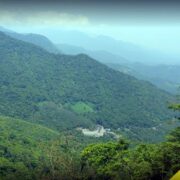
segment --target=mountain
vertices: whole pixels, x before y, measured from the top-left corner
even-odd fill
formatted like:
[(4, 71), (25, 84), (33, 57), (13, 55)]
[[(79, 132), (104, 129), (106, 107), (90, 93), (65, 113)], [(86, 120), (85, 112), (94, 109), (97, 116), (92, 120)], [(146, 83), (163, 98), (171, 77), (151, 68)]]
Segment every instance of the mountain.
[(81, 53), (86, 54), (99, 61), (106, 64), (109, 63), (114, 63), (127, 64), (129, 61), (123, 57), (122, 56), (113, 54), (107, 51), (102, 50), (96, 51), (98, 50), (94, 51), (96, 50), (93, 51), (85, 49), (81, 47), (71, 45), (67, 44), (58, 44), (56, 45), (57, 47), (62, 53), (70, 55), (74, 55), (83, 54)]
[[(158, 87), (171, 93), (176, 94), (178, 93), (178, 88), (180, 85), (180, 81), (179, 77), (180, 67), (179, 65), (149, 65), (141, 63), (135, 63), (130, 60), (123, 57), (119, 55), (111, 53), (105, 50), (88, 50), (78, 46), (66, 44), (62, 44), (54, 45), (49, 39), (44, 36), (37, 34), (24, 34), (16, 33), (10, 30), (0, 26), (0, 30), (4, 32), (8, 35), (14, 38), (27, 42), (34, 44), (43, 48), (50, 52), (55, 53), (61, 53), (61, 52), (66, 54), (75, 55), (83, 53), (88, 55), (97, 60), (103, 63), (104, 63), (110, 67), (120, 71), (131, 75), (136, 77), (136, 78), (148, 81), (152, 83)], [(104, 36), (99, 39), (104, 39), (109, 40)], [(128, 45), (125, 45), (125, 47), (121, 46), (122, 50), (124, 48)], [(84, 34), (84, 38), (88, 38)], [(135, 57), (133, 53), (133, 58)]]
[(82, 54), (83, 53), (85, 54), (89, 51), (81, 47), (67, 44), (56, 44), (56, 47), (61, 51), (62, 51), (63, 54), (74, 55)]
[(135, 63), (124, 58), (124, 57), (110, 53), (107, 51), (93, 51), (87, 50), (83, 48), (66, 44), (58, 44), (57, 46), (63, 53), (68, 54), (76, 55), (82, 53), (84, 53), (88, 55), (114, 69), (119, 71), (133, 76), (141, 80), (145, 80), (150, 82), (160, 88), (171, 93), (176, 94), (178, 93), (178, 89), (180, 86), (180, 65), (149, 65), (141, 63)]
[(2, 26), (0, 26), (0, 31), (5, 33), (6, 32), (14, 32), (12, 30), (5, 28)]
[[(159, 52), (158, 50), (146, 48), (133, 43), (127, 42), (120, 40), (118, 40), (108, 36), (102, 36), (88, 35), (88, 34), (77, 31), (67, 31), (59, 30), (57, 33), (56, 31), (52, 34), (47, 34), (54, 42), (64, 44), (68, 44), (74, 46), (82, 47), (85, 49), (92, 51), (106, 51), (112, 54), (114, 54), (125, 58), (132, 62), (139, 62), (152, 65), (164, 63), (165, 64), (179, 64), (179, 58), (174, 56), (171, 54)], [(58, 37), (54, 37), (54, 35), (57, 35), (58, 33)]]
[(133, 76), (139, 79), (146, 80), (152, 83), (158, 87), (167, 91), (174, 94), (178, 94), (178, 90), (180, 86), (180, 66), (178, 65), (159, 65), (153, 66), (147, 65), (140, 63), (128, 63), (125, 65), (118, 63), (106, 63), (108, 66), (119, 71)]
[(78, 127), (86, 127), (90, 128), (97, 124), (103, 125), (104, 127), (122, 131), (133, 128), (139, 132), (142, 128), (147, 128), (154, 132), (153, 127), (159, 127), (158, 131), (161, 132), (160, 124), (164, 121), (172, 117), (171, 113), (167, 110), (168, 102), (172, 101), (173, 97), (169, 94), (157, 88), (148, 82), (137, 80), (136, 78), (114, 70), (100, 63), (86, 55), (82, 54), (76, 56), (72, 56), (59, 54), (52, 54), (31, 44), (14, 39), (0, 32), (0, 101), (0, 113), (7, 116), (16, 117), (29, 121), (44, 125), (60, 131), (61, 130), (72, 129)]
[[(143, 79), (147, 80), (151, 82), (157, 86), (170, 92), (176, 94), (178, 93), (178, 89), (180, 86), (180, 65), (164, 65), (148, 66), (144, 64), (135, 63), (131, 65), (129, 65), (130, 68), (138, 73), (134, 73), (135, 76), (140, 78)], [(139, 76), (138, 74), (139, 72)]]
[(0, 31), (1, 31), (10, 36), (16, 39), (24, 41), (30, 43), (34, 44), (43, 48), (48, 51), (52, 53), (60, 53), (60, 52), (52, 42), (46, 37), (42, 35), (36, 34), (31, 34), (33, 33), (27, 34), (23, 34), (17, 33), (5, 28), (1, 27), (0, 26)]

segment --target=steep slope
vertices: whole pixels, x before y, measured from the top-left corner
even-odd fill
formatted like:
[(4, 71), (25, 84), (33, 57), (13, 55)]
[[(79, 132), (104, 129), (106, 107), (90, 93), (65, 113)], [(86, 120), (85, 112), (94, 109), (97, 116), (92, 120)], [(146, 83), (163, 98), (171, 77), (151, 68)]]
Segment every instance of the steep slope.
[(34, 44), (41, 47), (50, 52), (54, 53), (58, 53), (60, 52), (50, 40), (44, 36), (37, 34), (26, 34), (10, 33), (6, 33), (10, 36), (17, 39), (30, 43)]
[(13, 32), (13, 31), (2, 26), (0, 26), (0, 31), (5, 32)]
[(112, 54), (107, 51), (93, 51), (87, 50), (83, 48), (66, 44), (60, 44), (56, 45), (63, 53), (73, 55), (84, 53), (114, 69), (119, 71), (133, 76), (139, 79), (148, 81), (160, 88), (171, 93), (176, 94), (178, 93), (178, 88), (180, 85), (180, 65), (149, 65), (141, 63), (135, 63), (124, 58), (119, 55)]
[(96, 36), (91, 34), (87, 34), (79, 31), (58, 30), (50, 34), (47, 33), (48, 37), (49, 37), (54, 41), (52, 42), (67, 44), (82, 47), (88, 50), (95, 51), (107, 51), (113, 54), (121, 56), (130, 61), (135, 62), (140, 62), (150, 64), (168, 63), (171, 64), (179, 64), (179, 59), (180, 58), (175, 55), (170, 54), (166, 53), (163, 53), (155, 49), (147, 48), (139, 45), (124, 41), (115, 39), (109, 36), (102, 36), (104, 35)]
[(52, 53), (60, 53), (60, 52), (52, 42), (46, 37), (42, 35), (29, 33), (30, 34), (23, 34), (17, 33), (5, 28), (1, 27), (0, 26), (0, 31), (1, 31), (8, 35), (9, 36), (10, 36), (16, 39), (21, 40), (26, 42), (31, 43), (35, 45), (39, 46)]
[(2, 117), (1, 115), (0, 120), (0, 128), (1, 126), (0, 135), (0, 179), (34, 179), (36, 174), (41, 167), (45, 156), (42, 152), (42, 148), (44, 143), (46, 144), (46, 148), (48, 142), (58, 137), (58, 133), (54, 131), (44, 127), (26, 122), (21, 120), (7, 117)]
[(170, 92), (176, 94), (178, 93), (178, 89), (180, 86), (180, 65), (166, 65), (148, 66), (143, 64), (135, 63), (128, 66), (135, 72), (132, 74), (140, 79), (144, 79), (147, 80), (151, 82), (157, 86)]
[(140, 63), (127, 63), (126, 65), (114, 63), (107, 63), (108, 66), (119, 71), (133, 76), (137, 78), (142, 80), (146, 80), (152, 83), (158, 87), (167, 91), (174, 94), (177, 94), (180, 86), (180, 66), (178, 65), (159, 65), (153, 66), (147, 65)]
[(56, 45), (57, 47), (62, 53), (70, 55), (74, 55), (83, 54), (81, 53), (86, 54), (99, 61), (103, 63), (114, 63), (127, 64), (129, 62), (128, 60), (124, 58), (119, 55), (113, 54), (107, 51), (101, 50), (97, 51), (97, 50), (92, 51), (76, 46), (65, 44), (58, 44)]
[(162, 120), (166, 120), (171, 116), (167, 109), (168, 102), (173, 98), (167, 93), (158, 89), (154, 86), (146, 82), (138, 80), (130, 76), (111, 69), (85, 55), (71, 56), (50, 54), (42, 49), (27, 43), (13, 39), (0, 32), (0, 101), (0, 113), (11, 116), (20, 117), (24, 119), (44, 124), (53, 128), (61, 129), (63, 125), (66, 129), (80, 126), (89, 127), (93, 124), (101, 124), (107, 127), (117, 129), (123, 127), (153, 127), (159, 124)]

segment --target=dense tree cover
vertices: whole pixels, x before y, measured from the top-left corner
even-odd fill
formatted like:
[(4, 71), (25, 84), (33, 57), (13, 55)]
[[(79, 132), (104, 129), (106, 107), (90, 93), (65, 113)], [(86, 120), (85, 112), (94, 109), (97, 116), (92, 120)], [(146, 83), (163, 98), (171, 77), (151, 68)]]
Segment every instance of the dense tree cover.
[[(166, 107), (167, 102), (172, 100), (172, 96), (165, 92), (144, 81), (140, 81), (132, 77), (113, 70), (99, 63), (85, 55), (71, 56), (51, 54), (40, 48), (31, 44), (16, 40), (0, 33), (0, 135), (0, 179), (22, 180), (39, 179), (46, 180), (65, 179), (132, 179), (167, 179), (178, 170), (180, 163), (180, 128), (175, 129), (168, 137), (167, 141), (159, 144), (139, 144), (135, 146), (137, 142), (130, 143), (125, 140), (121, 139), (117, 141), (109, 135), (98, 139), (84, 136), (74, 128), (81, 126), (90, 128), (97, 124), (112, 128), (133, 139), (141, 141), (146, 140), (150, 142), (154, 140), (159, 141), (164, 134), (169, 130), (170, 125), (165, 124), (170, 121), (165, 121), (171, 116)], [(171, 106), (172, 109), (179, 110), (179, 103)], [(171, 125), (172, 129), (176, 123)], [(14, 117), (23, 119), (24, 120), (16, 119)]]
[[(145, 180), (149, 179), (156, 180), (163, 179), (167, 180), (175, 173), (179, 170), (180, 164), (180, 126), (173, 131), (169, 135), (166, 142), (164, 142), (157, 144), (141, 144), (134, 147), (128, 147), (128, 143), (126, 141), (122, 140), (118, 142), (114, 142), (97, 144), (90, 145), (82, 151), (82, 162), (83, 166), (90, 166), (94, 171), (93, 175), (94, 179), (112, 179), (125, 180), (123, 179), (132, 180)], [(180, 111), (180, 107), (178, 103), (170, 106), (173, 109)]]
[(123, 63), (119, 63), (115, 62), (117, 63), (108, 63), (107, 65), (112, 68), (124, 73), (129, 74), (139, 79), (147, 80), (148, 81), (160, 88), (171, 93), (176, 94), (178, 93), (178, 88), (180, 84), (180, 66), (178, 65), (150, 65), (139, 63), (125, 62), (127, 63), (121, 62)]
[[(128, 75), (115, 71), (85, 55), (72, 56), (51, 54), (38, 47), (12, 38), (0, 33), (0, 97), (0, 113), (7, 116), (16, 117), (45, 125), (55, 129), (61, 130), (70, 129), (81, 126), (84, 127), (90, 127), (96, 124), (100, 124), (108, 128), (118, 129), (119, 127), (129, 129), (133, 129), (133, 134), (139, 132), (143, 127), (145, 132), (146, 128), (153, 133), (152, 127), (156, 127), (171, 116), (166, 107), (167, 103), (172, 100), (172, 96), (165, 92), (158, 89), (152, 85), (146, 82), (138, 80)], [(162, 134), (160, 127), (158, 132)], [(82, 114), (82, 108), (85, 109)], [(146, 133), (141, 137), (146, 136)]]
[(169, 106), (169, 108), (175, 110), (180, 111), (180, 104), (173, 104)]
[[(180, 141), (173, 141), (172, 140), (159, 144), (141, 144), (134, 148), (127, 149), (127, 143), (122, 142), (118, 143), (113, 143), (97, 144), (88, 146), (82, 153), (82, 157), (83, 165), (87, 165), (93, 168), (94, 174), (95, 179), (116, 179), (121, 180), (127, 179), (131, 180), (131, 179), (135, 180), (160, 179), (168, 179), (175, 173), (179, 170), (180, 160)], [(178, 139), (175, 135), (173, 139)]]
[[(37, 174), (42, 170), (42, 164), (46, 156), (42, 152), (40, 145), (52, 140), (58, 137), (58, 133), (50, 129), (43, 127), (39, 125), (35, 125), (21, 120), (10, 118), (0, 116), (0, 179), (28, 179), (35, 179)], [(47, 149), (47, 144), (46, 147)]]
[[(107, 51), (92, 51), (82, 48), (84, 47), (75, 46), (67, 44), (58, 44), (57, 46), (63, 53), (71, 55), (76, 55), (82, 53), (86, 54), (95, 59), (118, 71), (131, 75), (139, 79), (148, 81), (160, 88), (171, 93), (175, 94), (178, 92), (178, 88), (180, 84), (180, 66), (178, 65), (151, 65), (147, 64), (138, 62), (133, 62), (126, 58), (116, 54), (110, 53)], [(131, 59), (132, 60), (135, 58)], [(152, 64), (154, 63), (149, 63)]]
[[(178, 127), (173, 131), (172, 131), (168, 137), (168, 140), (172, 142), (180, 142), (180, 127)], [(178, 103), (174, 104), (173, 104), (168, 108), (170, 108), (180, 113), (180, 104)], [(177, 120), (178, 118), (180, 121), (180, 114), (178, 114), (177, 116)]]
[[(179, 169), (180, 161), (180, 138), (179, 127), (168, 136), (168, 141), (158, 144), (144, 144), (136, 145), (125, 140), (121, 139), (117, 141), (105, 142), (109, 139), (101, 138), (99, 139), (82, 136), (78, 131), (68, 131), (60, 133), (44, 127), (42, 126), (16, 119), (0, 116), (0, 178), (5, 180), (9, 179), (14, 180), (21, 179), (25, 180), (36, 179), (62, 180), (81, 179), (130, 179), (138, 180), (155, 179), (167, 179), (173, 175)], [(82, 150), (81, 156), (79, 155)]]
[(8, 117), (1, 116), (0, 119), (0, 179), (5, 180), (27, 180), (35, 179), (33, 180), (46, 179), (65, 179), (72, 179), (76, 177), (78, 179), (82, 179), (89, 173), (81, 173), (81, 169), (80, 152), (90, 143), (101, 142), (105, 142), (108, 140), (103, 137), (99, 139), (87, 137), (83, 136), (80, 132), (76, 131), (69, 131), (58, 133), (58, 132), (48, 128), (21, 120)]

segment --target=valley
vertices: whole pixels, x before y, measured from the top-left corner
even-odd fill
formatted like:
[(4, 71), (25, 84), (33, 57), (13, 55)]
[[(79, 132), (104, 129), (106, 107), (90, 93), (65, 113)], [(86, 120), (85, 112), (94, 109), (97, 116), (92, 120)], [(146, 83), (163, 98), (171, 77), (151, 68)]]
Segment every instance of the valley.
[(129, 127), (134, 126), (138, 128), (154, 127), (161, 121), (165, 121), (172, 117), (172, 113), (167, 108), (169, 103), (173, 102), (173, 96), (168, 93), (160, 90), (151, 84), (147, 82), (139, 80), (131, 76), (114, 70), (100, 63), (88, 56), (83, 54), (74, 56), (58, 54), (58, 55), (48, 53), (48, 52), (31, 44), (14, 39), (2, 33), (1, 34), (0, 51), (1, 65), (0, 69), (1, 81), (1, 93), (0, 91), (1, 102), (0, 111), (2, 115), (11, 116), (24, 119), (29, 121), (38, 123), (57, 130), (64, 130), (81, 126), (86, 128), (98, 124), (102, 125), (106, 128), (110, 128), (115, 129), (121, 127)]
[(179, 99), (175, 95), (176, 89), (179, 85), (179, 66), (157, 65), (153, 66), (140, 63), (133, 63), (119, 55), (106, 51), (90, 51), (70, 45), (55, 45), (47, 37), (37, 34), (22, 34), (0, 28), (0, 64), (0, 180), (45, 180), (71, 180), (75, 179), (80, 180), (88, 179), (101, 180), (132, 179), (136, 180), (157, 179), (161, 178), (165, 180), (170, 178), (178, 169), (180, 163), (179, 150), (180, 139), (179, 132)]

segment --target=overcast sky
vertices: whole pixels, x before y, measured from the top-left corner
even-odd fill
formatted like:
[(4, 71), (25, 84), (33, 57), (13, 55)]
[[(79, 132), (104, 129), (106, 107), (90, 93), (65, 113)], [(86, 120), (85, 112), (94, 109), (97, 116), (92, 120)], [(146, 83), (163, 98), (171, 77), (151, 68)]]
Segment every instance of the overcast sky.
[(77, 30), (88, 33), (95, 34), (101, 34), (110, 36), (116, 39), (132, 42), (141, 45), (152, 48), (155, 48), (165, 52), (168, 51), (176, 54), (180, 53), (179, 49), (180, 45), (180, 3), (173, 1), (140, 1), (142, 0), (134, 1), (124, 1), (126, 2), (111, 0), (93, 0), (89, 1), (85, 0), (44, 1), (33, 0), (29, 1), (13, 0), (15, 1), (5, 0), (0, 2), (0, 25), (21, 32), (35, 32), (42, 33), (46, 30), (48, 32), (60, 29)]

